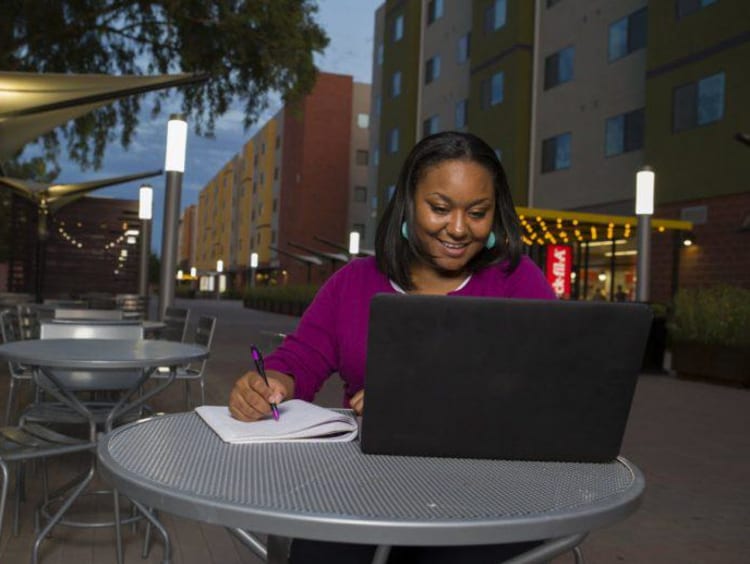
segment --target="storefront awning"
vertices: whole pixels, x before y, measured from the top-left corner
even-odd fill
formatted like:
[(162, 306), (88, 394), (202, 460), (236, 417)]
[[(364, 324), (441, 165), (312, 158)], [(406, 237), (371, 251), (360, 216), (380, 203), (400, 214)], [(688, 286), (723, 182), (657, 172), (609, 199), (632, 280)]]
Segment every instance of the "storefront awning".
[[(571, 244), (620, 239), (634, 239), (638, 220), (637, 216), (620, 216), (574, 211), (519, 207), (515, 207), (521, 221), (523, 242), (527, 245)], [(652, 229), (661, 232), (669, 230), (682, 231), (690, 231), (694, 228), (692, 222), (679, 220), (663, 219), (652, 217), (651, 222)]]

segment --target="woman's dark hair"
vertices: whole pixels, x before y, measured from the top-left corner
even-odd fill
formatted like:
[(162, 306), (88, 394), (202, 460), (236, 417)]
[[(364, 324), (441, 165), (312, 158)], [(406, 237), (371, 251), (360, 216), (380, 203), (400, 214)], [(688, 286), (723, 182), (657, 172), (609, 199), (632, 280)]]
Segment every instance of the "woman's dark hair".
[[(417, 258), (428, 258), (415, 237), (414, 223), (416, 186), (429, 168), (448, 160), (467, 160), (481, 165), (492, 175), (495, 192), (495, 203), (493, 229), (497, 243), (492, 249), (483, 248), (466, 266), (473, 273), (497, 261), (507, 261), (506, 269), (511, 273), (520, 261), (522, 246), (520, 234), (520, 223), (515, 210), (504, 169), (493, 149), (479, 137), (469, 133), (446, 131), (426, 137), (414, 146), (401, 168), (395, 190), (377, 227), (375, 246), (378, 268), (401, 287), (407, 290), (415, 289), (410, 274), (410, 266)], [(407, 224), (407, 239), (402, 236), (402, 222)]]

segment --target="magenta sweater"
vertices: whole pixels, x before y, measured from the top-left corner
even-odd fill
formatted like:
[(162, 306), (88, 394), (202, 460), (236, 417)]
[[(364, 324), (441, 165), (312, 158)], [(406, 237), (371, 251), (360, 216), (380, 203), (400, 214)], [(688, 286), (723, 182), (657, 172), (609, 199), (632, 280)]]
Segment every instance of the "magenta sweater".
[[(347, 408), (349, 399), (363, 387), (366, 362), (366, 351), (370, 300), (376, 293), (397, 293), (388, 278), (378, 270), (373, 256), (352, 261), (335, 273), (319, 290), (314, 300), (304, 314), (295, 332), (287, 337), (279, 348), (266, 358), (266, 368), (292, 375), (295, 380), (295, 397), (311, 401), (326, 379), (334, 372), (339, 373), (345, 385), (344, 404)], [(525, 255), (514, 272), (508, 276), (499, 265), (493, 265), (473, 274), (464, 286), (448, 295), (465, 296), (486, 296), (533, 299), (555, 299), (554, 293), (540, 269)]]

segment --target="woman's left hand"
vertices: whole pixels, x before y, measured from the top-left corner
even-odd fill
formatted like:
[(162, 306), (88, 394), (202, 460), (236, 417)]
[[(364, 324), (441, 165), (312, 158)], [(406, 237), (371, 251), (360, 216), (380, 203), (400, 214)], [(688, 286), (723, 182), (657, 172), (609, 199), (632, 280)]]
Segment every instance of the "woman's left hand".
[(360, 390), (354, 395), (350, 401), (350, 407), (354, 410), (355, 414), (360, 416), (363, 414), (364, 406), (364, 390)]

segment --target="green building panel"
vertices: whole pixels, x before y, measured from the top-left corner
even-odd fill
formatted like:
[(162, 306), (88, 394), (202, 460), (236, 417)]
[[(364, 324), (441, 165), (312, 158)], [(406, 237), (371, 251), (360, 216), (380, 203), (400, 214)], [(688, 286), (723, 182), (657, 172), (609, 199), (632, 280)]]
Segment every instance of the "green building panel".
[[(646, 86), (646, 113), (645, 162), (654, 168), (657, 176), (656, 203), (668, 203), (745, 192), (748, 188), (748, 172), (747, 163), (750, 158), (750, 149), (735, 139), (738, 132), (750, 132), (750, 28), (750, 3), (743, 0), (722, 0), (677, 20), (673, 5), (665, 6), (657, 2), (649, 6), (648, 62)], [(694, 125), (681, 129), (676, 127), (675, 102), (677, 91), (699, 84), (702, 80), (721, 73), (724, 78), (721, 116), (702, 124), (699, 117)], [(694, 92), (697, 116), (698, 100), (704, 95), (696, 85)]]
[[(400, 168), (407, 154), (416, 142), (417, 104), (419, 73), (419, 49), (421, 18), (421, 3), (407, 0), (389, 0), (386, 4), (385, 23), (383, 47), (382, 92), (382, 106), (380, 122), (380, 162), (378, 172), (378, 210), (380, 215), (388, 201), (388, 186), (395, 185)], [(398, 151), (389, 153), (389, 136), (395, 127), (399, 132)], [(401, 90), (397, 97), (392, 96), (392, 78), (395, 72), (401, 72)], [(403, 35), (400, 40), (394, 41), (394, 29), (397, 19), (403, 16)]]
[[(495, 3), (494, 1), (475, 1), (472, 26), (472, 60), (468, 117), (469, 130), (483, 138), (494, 148), (500, 151), (515, 203), (519, 205), (526, 205), (528, 200), (528, 171), (531, 105), (533, 29), (534, 16), (533, 3), (520, 0), (509, 0), (506, 4), (505, 25), (496, 30), (489, 29), (486, 21)], [(492, 105), (488, 98), (487, 90), (494, 74), (503, 72), (503, 93), (502, 102)]]

